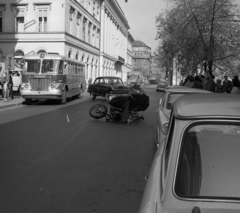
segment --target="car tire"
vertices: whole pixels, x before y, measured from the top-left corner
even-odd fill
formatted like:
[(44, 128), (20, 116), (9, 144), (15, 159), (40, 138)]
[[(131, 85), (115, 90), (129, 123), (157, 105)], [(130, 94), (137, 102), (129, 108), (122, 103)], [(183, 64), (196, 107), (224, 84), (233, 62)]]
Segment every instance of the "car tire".
[(27, 98), (26, 100), (25, 98), (25, 101), (27, 105), (31, 105), (32, 103), (32, 99)]
[(61, 104), (66, 104), (67, 100), (67, 92), (65, 88), (62, 95)]

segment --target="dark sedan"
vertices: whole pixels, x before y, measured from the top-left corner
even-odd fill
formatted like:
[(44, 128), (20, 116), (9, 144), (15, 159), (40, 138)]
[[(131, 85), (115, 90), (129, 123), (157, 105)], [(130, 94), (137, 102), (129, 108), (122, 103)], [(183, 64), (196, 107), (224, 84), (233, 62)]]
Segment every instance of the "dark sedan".
[(93, 100), (98, 96), (102, 96), (103, 97), (108, 98), (109, 94), (115, 90), (119, 90), (117, 89), (124, 90), (128, 90), (131, 88), (125, 85), (124, 86), (122, 79), (118, 77), (106, 76), (102, 76), (96, 78), (93, 84), (90, 84), (87, 91), (89, 92)]

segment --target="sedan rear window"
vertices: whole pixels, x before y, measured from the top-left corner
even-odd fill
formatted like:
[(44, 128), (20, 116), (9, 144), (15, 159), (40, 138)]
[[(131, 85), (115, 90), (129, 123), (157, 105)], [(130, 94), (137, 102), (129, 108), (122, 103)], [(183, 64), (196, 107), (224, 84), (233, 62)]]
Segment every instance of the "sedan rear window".
[(191, 127), (185, 134), (181, 146), (181, 150), (178, 163), (177, 172), (175, 183), (175, 192), (177, 196), (185, 198), (196, 198), (219, 199), (235, 199), (240, 200), (240, 186), (239, 182), (240, 178), (240, 169), (239, 165), (240, 159), (240, 124), (205, 124), (207, 125), (202, 124)]

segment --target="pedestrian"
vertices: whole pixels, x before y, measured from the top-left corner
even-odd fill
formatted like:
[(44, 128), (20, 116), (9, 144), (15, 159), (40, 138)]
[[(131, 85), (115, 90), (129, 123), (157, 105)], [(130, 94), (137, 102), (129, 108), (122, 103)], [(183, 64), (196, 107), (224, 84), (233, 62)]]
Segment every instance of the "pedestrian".
[(200, 75), (199, 77), (198, 75), (194, 77), (194, 79), (195, 83), (194, 88), (203, 89), (202, 81), (201, 80)]
[(232, 87), (232, 83), (229, 79), (228, 81), (228, 77), (226, 74), (224, 77), (225, 80), (223, 82), (223, 93), (231, 93)]
[(2, 76), (1, 82), (2, 88), (2, 92), (4, 100), (7, 100), (8, 91), (7, 82), (7, 74), (5, 71)]
[(12, 73), (13, 72), (9, 71), (8, 76), (8, 98), (9, 100), (13, 99), (13, 84)]
[(218, 93), (223, 93), (223, 87), (222, 83), (220, 79), (217, 79), (216, 83), (215, 92)]
[(236, 75), (232, 81), (233, 89), (232, 87), (231, 94), (240, 94), (240, 82), (237, 76)]
[[(205, 75), (205, 79), (206, 79), (203, 85), (203, 89), (206, 90), (210, 91), (215, 93), (215, 81), (213, 80), (213, 76), (210, 72), (206, 72)], [(215, 79), (215, 76), (214, 77)]]
[(193, 88), (195, 84), (193, 76), (188, 75), (190, 76), (187, 77), (187, 81), (185, 85), (184, 86), (188, 87)]

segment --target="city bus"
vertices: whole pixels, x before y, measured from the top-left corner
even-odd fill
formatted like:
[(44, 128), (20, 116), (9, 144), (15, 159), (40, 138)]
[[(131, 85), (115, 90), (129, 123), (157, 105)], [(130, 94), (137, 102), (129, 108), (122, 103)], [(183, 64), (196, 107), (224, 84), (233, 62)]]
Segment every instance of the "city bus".
[(85, 69), (85, 64), (79, 61), (72, 59), (56, 54), (48, 54), (42, 53), (40, 54), (29, 55), (23, 57), (24, 63), (23, 68), (22, 81), (20, 89), (20, 94), (25, 100), (27, 105), (31, 104), (33, 99), (53, 99), (58, 100), (61, 104), (65, 104), (68, 98), (72, 98), (80, 96), (84, 92), (86, 88)]

